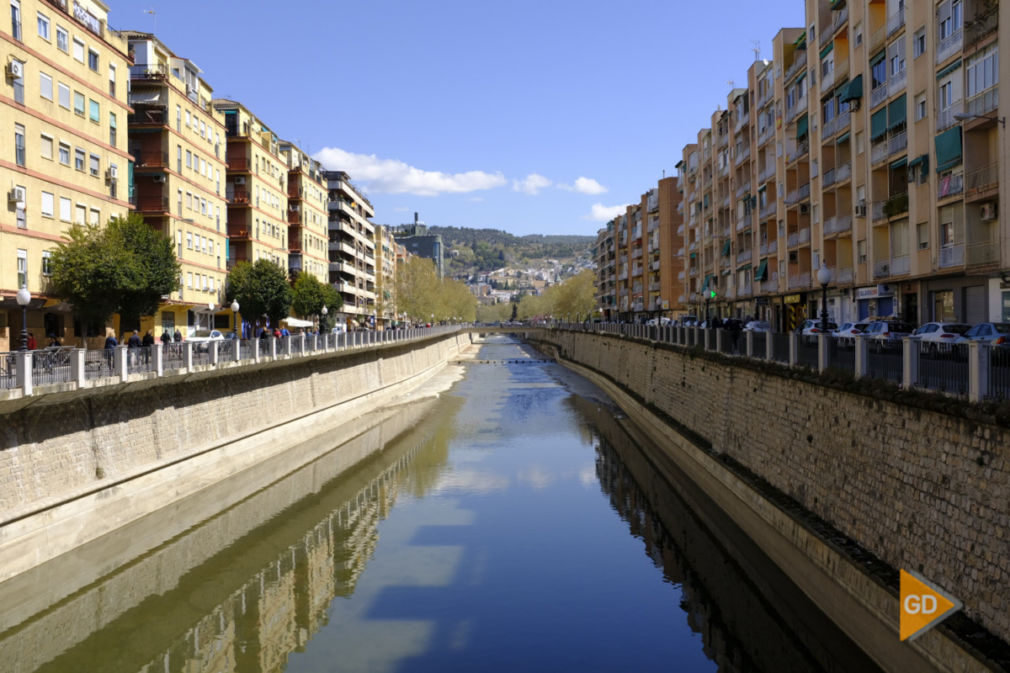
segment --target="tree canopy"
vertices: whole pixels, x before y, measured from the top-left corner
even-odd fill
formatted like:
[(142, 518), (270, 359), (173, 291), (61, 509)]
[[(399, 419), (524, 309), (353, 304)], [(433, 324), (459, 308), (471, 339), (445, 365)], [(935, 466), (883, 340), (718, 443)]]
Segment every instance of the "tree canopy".
[(315, 316), (321, 316), (322, 307), (326, 306), (329, 312), (336, 312), (343, 306), (343, 297), (330, 285), (322, 282), (312, 274), (306, 273), (300, 273), (295, 281), (292, 290), (292, 301), (291, 308), (296, 314), (304, 317)]
[(521, 320), (551, 315), (557, 318), (566, 316), (572, 320), (591, 316), (595, 308), (594, 291), (594, 271), (587, 269), (557, 285), (550, 286), (540, 296), (526, 295), (520, 299), (517, 315)]
[(293, 298), (293, 291), (287, 280), (285, 272), (272, 262), (266, 259), (260, 259), (254, 263), (238, 262), (228, 274), (226, 295), (228, 303), (234, 299), (238, 301), (242, 315), (251, 320), (267, 317), (272, 325), (276, 325), (289, 314)]
[(433, 261), (423, 257), (410, 257), (397, 272), (396, 283), (397, 308), (415, 320), (426, 321), (432, 318), (436, 321), (458, 318), (468, 321), (474, 320), (476, 315), (476, 299), (464, 283), (450, 279), (439, 280)]
[(114, 217), (103, 227), (96, 225), (74, 225), (67, 234), (68, 240), (58, 245), (51, 258), (52, 293), (70, 303), (85, 321), (103, 323), (118, 312), (123, 329), (138, 328), (141, 316), (155, 314), (163, 297), (178, 289), (180, 270), (171, 241), (145, 223), (140, 215), (131, 212), (126, 218)]

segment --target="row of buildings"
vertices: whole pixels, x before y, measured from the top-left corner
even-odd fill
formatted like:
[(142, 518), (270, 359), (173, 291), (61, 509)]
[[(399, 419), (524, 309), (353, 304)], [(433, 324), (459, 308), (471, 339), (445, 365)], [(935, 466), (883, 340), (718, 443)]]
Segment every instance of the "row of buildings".
[(678, 177), (665, 180), (598, 234), (597, 250), (599, 311), (613, 318), (633, 319), (658, 311), (763, 317), (782, 330), (820, 313), (824, 288), (816, 278), (822, 264), (832, 271), (826, 292), (828, 313), (836, 321), (893, 315), (908, 320), (1010, 321), (1010, 234), (999, 201), (1007, 182), (1005, 112), (1008, 102), (999, 87), (1000, 42), (1006, 40), (1007, 24), (1000, 25), (998, 0), (933, 0), (911, 3), (900, 0), (805, 0), (806, 27), (780, 29), (773, 41), (773, 59), (756, 61), (747, 69), (747, 87), (734, 88), (678, 159)]
[(10, 20), (0, 22), (4, 74), (0, 110), (12, 143), (0, 156), (0, 176), (6, 197), (0, 209), (0, 351), (17, 347), (23, 314), (14, 297), (23, 286), (31, 292), (27, 326), (39, 337), (53, 333), (63, 339), (104, 334), (104, 326), (81, 325), (70, 307), (49, 294), (50, 255), (72, 224), (101, 223), (134, 210), (174, 243), (182, 270), (178, 288), (143, 328), (156, 332), (231, 327), (232, 313), (223, 303), (227, 271), (238, 261), (270, 260), (292, 275), (305, 272), (334, 285), (345, 301), (339, 317), (351, 323), (388, 324), (397, 318), (393, 292), (397, 257), (408, 254), (387, 228), (373, 224), (374, 208), (343, 172), (326, 170), (294, 143), (286, 140), (241, 102), (214, 97), (210, 84), (194, 61), (179, 56), (151, 33), (112, 30), (107, 26), (108, 7), (98, 0), (10, 0)]

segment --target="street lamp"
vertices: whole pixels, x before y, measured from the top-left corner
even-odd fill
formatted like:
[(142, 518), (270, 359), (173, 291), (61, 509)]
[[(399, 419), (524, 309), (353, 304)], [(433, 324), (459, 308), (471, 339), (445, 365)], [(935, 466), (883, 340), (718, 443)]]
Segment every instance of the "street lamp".
[(323, 325), (321, 325), (325, 327), (326, 316), (328, 315), (328, 308), (325, 304), (321, 309), (321, 313)]
[(18, 291), (16, 295), (16, 301), (18, 305), (22, 307), (23, 315), (22, 319), (21, 342), (20, 351), (28, 351), (27, 308), (31, 300), (31, 296), (25, 284)]
[(822, 288), (821, 332), (828, 333), (827, 288), (832, 279), (832, 271), (825, 262), (823, 262), (817, 273), (817, 278)]
[(1005, 127), (1006, 118), (998, 116), (981, 115), (961, 113), (953, 114), (953, 118), (958, 121), (970, 121), (976, 119), (982, 119), (999, 122), (1001, 126)]
[(236, 340), (240, 339), (239, 338), (238, 327), (238, 321), (237, 317), (240, 306), (238, 300), (234, 298), (230, 307), (233, 312), (233, 330)]

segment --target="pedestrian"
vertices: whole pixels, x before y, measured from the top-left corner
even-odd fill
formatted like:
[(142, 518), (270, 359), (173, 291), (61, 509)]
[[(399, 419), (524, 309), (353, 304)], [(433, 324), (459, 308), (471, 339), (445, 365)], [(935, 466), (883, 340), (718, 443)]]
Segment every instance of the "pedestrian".
[(740, 336), (742, 329), (742, 325), (739, 319), (728, 319), (726, 327), (730, 336), (734, 354), (739, 354), (738, 345)]
[(277, 339), (281, 338), (281, 331), (276, 327), (274, 327), (273, 334), (274, 338), (278, 338)]
[(280, 336), (286, 337), (291, 335), (290, 334), (290, 333), (286, 326), (284, 328), (280, 330)]
[(177, 343), (181, 343), (183, 340), (182, 334), (178, 328), (176, 328), (174, 332), (174, 342)]
[(107, 365), (111, 373), (114, 369), (114, 358), (115, 350), (118, 345), (118, 342), (113, 331), (110, 328), (107, 332), (107, 336), (104, 347), (106, 354)]
[(132, 367), (136, 365), (137, 361), (137, 351), (141, 346), (141, 341), (138, 330), (134, 330), (126, 341), (126, 344), (128, 348), (129, 365)]
[(48, 345), (49, 348), (60, 348), (61, 344), (55, 333), (49, 334), (50, 341)]
[(142, 345), (144, 348), (144, 356), (145, 364), (149, 366), (152, 348), (155, 344), (155, 340), (152, 333), (152, 330), (147, 330), (142, 341)]
[(172, 336), (168, 331), (163, 329), (162, 334), (160, 338), (164, 346), (172, 342)]
[(37, 343), (35, 338), (33, 332), (28, 332), (27, 345), (28, 350), (37, 350)]

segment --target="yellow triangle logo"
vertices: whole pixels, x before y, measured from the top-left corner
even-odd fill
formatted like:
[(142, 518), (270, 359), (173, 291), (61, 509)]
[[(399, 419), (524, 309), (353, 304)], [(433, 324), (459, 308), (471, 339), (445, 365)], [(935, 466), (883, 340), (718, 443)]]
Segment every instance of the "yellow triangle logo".
[(900, 641), (913, 640), (963, 607), (962, 603), (923, 578), (916, 573), (900, 569)]

